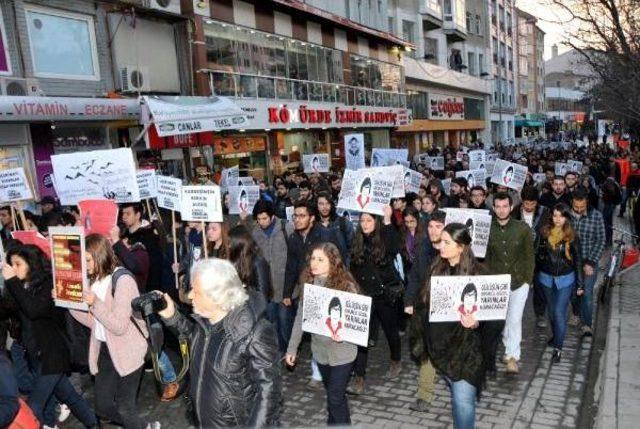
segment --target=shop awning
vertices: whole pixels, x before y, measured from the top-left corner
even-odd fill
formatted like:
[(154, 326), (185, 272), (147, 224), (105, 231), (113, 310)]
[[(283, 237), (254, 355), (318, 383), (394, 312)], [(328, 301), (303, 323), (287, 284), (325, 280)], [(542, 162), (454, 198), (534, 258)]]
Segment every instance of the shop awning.
[(247, 127), (249, 122), (245, 114), (234, 102), (229, 99), (221, 97), (143, 96), (142, 101), (142, 122), (146, 125), (154, 124), (158, 136), (163, 137), (224, 130), (242, 129)]
[(544, 122), (540, 121), (530, 120), (515, 120), (515, 127), (519, 127), (540, 128), (545, 126)]

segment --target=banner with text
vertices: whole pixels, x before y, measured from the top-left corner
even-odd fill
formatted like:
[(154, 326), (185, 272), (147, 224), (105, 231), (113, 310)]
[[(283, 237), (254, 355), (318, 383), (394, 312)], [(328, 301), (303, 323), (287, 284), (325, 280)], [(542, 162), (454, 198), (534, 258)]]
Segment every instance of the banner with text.
[(393, 165), (397, 164), (406, 165), (408, 160), (408, 149), (387, 149), (373, 148), (371, 156), (371, 167), (380, 167)]
[(157, 202), (159, 207), (169, 210), (180, 211), (181, 201), (182, 183), (181, 179), (170, 177), (168, 176), (156, 175), (157, 187)]
[(87, 304), (83, 301), (82, 296), (83, 291), (88, 285), (85, 266), (86, 262), (85, 255), (85, 233), (83, 227), (49, 227), (49, 232), (52, 260), (52, 271), (56, 306), (81, 310), (88, 310)]
[(355, 171), (351, 170), (345, 170), (343, 177), (341, 190), (337, 207), (343, 210), (350, 210), (358, 212), (364, 212), (377, 215), (383, 215), (385, 207), (389, 204), (395, 181), (393, 177), (388, 177), (388, 172), (381, 168), (369, 168)]
[(180, 209), (182, 221), (223, 222), (220, 186), (183, 186), (182, 191)]
[(22, 167), (17, 167), (0, 171), (0, 202), (3, 203), (13, 202), (25, 200), (33, 200), (33, 195), (26, 178), (24, 170)]
[(137, 171), (137, 181), (140, 195), (140, 199), (148, 199), (157, 197), (157, 189), (156, 169), (142, 169)]

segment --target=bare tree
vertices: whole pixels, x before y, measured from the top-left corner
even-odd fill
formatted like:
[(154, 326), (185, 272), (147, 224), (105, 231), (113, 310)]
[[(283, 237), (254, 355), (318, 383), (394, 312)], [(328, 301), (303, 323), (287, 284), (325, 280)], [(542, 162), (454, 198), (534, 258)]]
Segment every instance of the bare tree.
[(557, 13), (559, 23), (564, 26), (567, 39), (564, 44), (580, 53), (584, 62), (592, 69), (595, 77), (590, 94), (597, 109), (605, 110), (610, 118), (618, 120), (635, 131), (640, 130), (640, 0), (547, 0)]

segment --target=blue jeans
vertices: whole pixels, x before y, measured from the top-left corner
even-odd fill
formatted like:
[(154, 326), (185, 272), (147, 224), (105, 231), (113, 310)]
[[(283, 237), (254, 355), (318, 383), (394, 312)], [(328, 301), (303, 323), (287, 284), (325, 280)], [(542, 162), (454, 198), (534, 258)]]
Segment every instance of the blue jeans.
[(173, 364), (164, 350), (162, 350), (158, 356), (158, 364), (159, 368), (162, 378), (162, 383), (172, 383), (176, 381), (177, 377)]
[(451, 393), (452, 399), (452, 407), (454, 426), (455, 429), (475, 429), (475, 414), (477, 390), (475, 386), (464, 380), (454, 381), (448, 377), (444, 376)]
[(291, 307), (286, 306), (280, 302), (270, 301), (267, 305), (267, 318), (275, 327), (277, 333), (279, 348), (280, 352), (284, 354), (287, 349), (292, 330), (296, 312), (298, 300), (293, 300), (293, 303)]
[(327, 395), (328, 425), (351, 425), (350, 415), (346, 393), (346, 389), (350, 376), (353, 365), (353, 361), (348, 364), (333, 366), (317, 364), (320, 371)]
[(65, 374), (52, 374), (42, 375), (40, 372), (40, 365), (36, 367), (33, 388), (27, 402), (39, 421), (48, 426), (55, 426), (56, 419), (51, 420), (49, 416), (45, 416), (45, 411), (52, 403), (55, 408), (55, 401), (56, 399), (69, 407), (73, 415), (86, 427), (93, 427), (97, 425), (97, 421), (95, 413), (81, 395), (75, 389)]
[(578, 297), (579, 303), (580, 312), (581, 320), (583, 324), (590, 327), (592, 326), (593, 310), (593, 294), (598, 275), (596, 270), (594, 274), (590, 276), (584, 276), (584, 292), (582, 296)]
[[(10, 352), (15, 374), (17, 380), (20, 393), (29, 396), (32, 392), (36, 377), (34, 371), (30, 366), (27, 358), (25, 348), (17, 341), (13, 341)], [(55, 423), (57, 419), (56, 409), (57, 401), (54, 399), (47, 402), (43, 411), (43, 423), (51, 422)]]
[(554, 347), (561, 350), (566, 334), (567, 326), (568, 306), (573, 290), (572, 286), (559, 288), (556, 284), (549, 286), (544, 286), (544, 289), (547, 300), (549, 318), (552, 326), (553, 338)]

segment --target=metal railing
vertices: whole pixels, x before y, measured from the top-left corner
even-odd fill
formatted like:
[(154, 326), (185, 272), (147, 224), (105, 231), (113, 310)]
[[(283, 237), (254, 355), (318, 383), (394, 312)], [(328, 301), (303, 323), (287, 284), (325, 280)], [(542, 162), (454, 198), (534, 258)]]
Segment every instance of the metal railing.
[(211, 94), (236, 98), (281, 100), (294, 101), (340, 103), (353, 106), (364, 106), (398, 108), (406, 108), (406, 93), (378, 90), (335, 83), (327, 83), (314, 81), (265, 76), (253, 74), (212, 70), (205, 70), (209, 75), (209, 79)]

